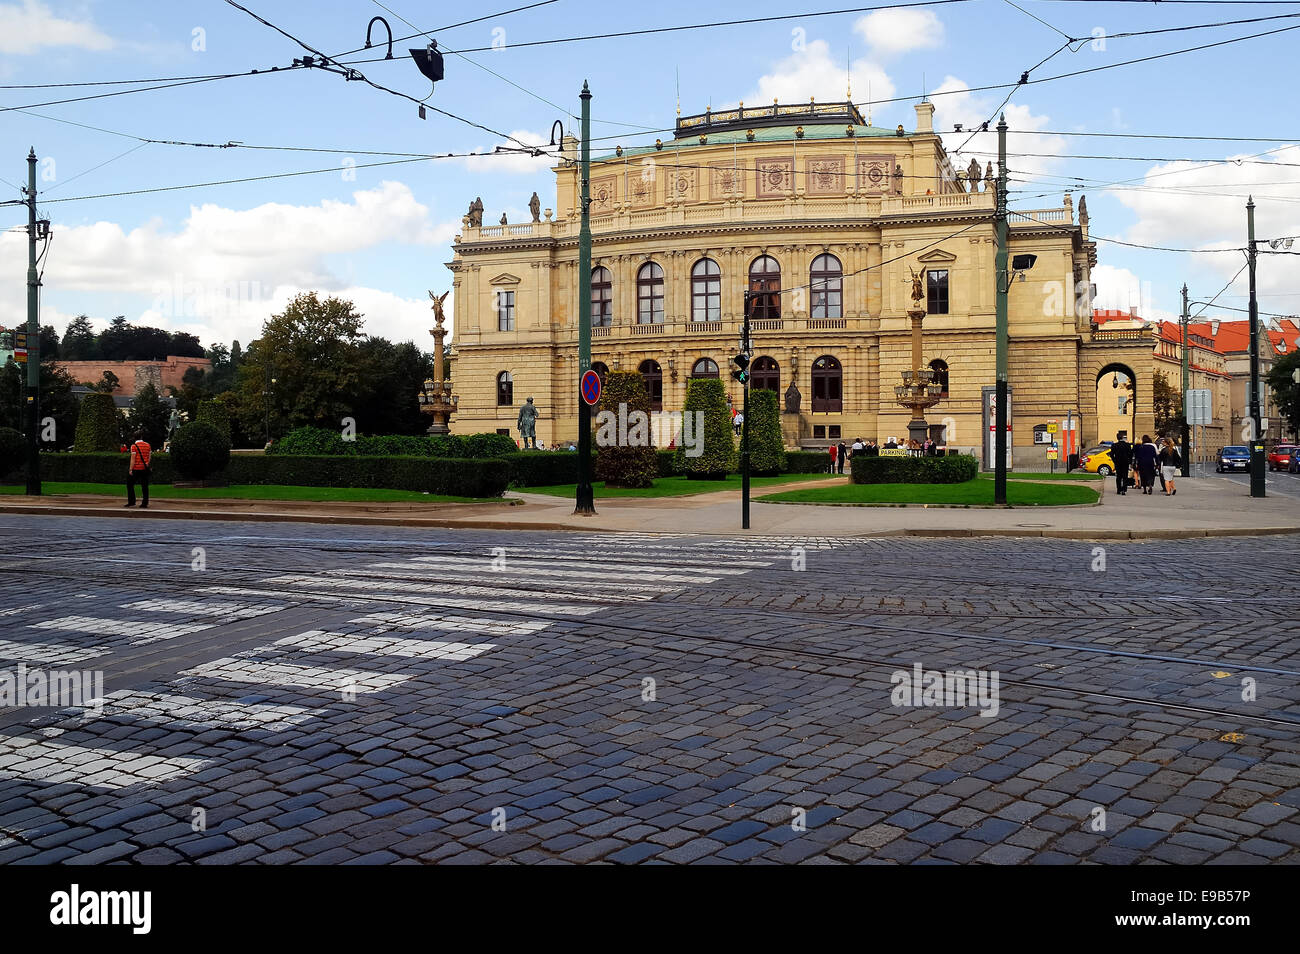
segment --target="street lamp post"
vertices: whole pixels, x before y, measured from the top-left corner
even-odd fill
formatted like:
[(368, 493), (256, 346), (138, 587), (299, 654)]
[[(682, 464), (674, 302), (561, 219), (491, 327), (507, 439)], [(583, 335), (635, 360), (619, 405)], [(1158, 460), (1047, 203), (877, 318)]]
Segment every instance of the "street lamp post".
[(578, 315), (579, 319), (578, 364), (578, 380), (571, 382), (578, 412), (578, 479), (574, 514), (595, 515), (591, 468), (591, 413), (581, 394), (581, 379), (591, 366), (591, 236), (589, 211), (590, 197), (590, 103), (592, 95), (585, 80), (581, 94), (581, 160), (580, 175), (581, 181), (578, 280)]

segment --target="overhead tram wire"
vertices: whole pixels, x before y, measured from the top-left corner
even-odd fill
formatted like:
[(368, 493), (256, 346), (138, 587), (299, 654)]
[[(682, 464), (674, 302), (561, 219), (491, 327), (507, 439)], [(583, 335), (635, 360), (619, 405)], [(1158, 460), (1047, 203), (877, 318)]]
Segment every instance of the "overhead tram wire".
[[(0, 90), (45, 89), (124, 85), (151, 83), (176, 84), (180, 85), (192, 81), (215, 80), (239, 76), (290, 70), (296, 67), (275, 67), (241, 73), (189, 75), (185, 76), (55, 83), (0, 85)], [(434, 32), (447, 31), (458, 27), (504, 16), (517, 12), (551, 4), (559, 0), (541, 0), (539, 2), (437, 28)], [(342, 56), (368, 49), (363, 47), (336, 56)]]
[[(81, 196), (46, 199), (41, 201), (49, 204), (139, 195), (234, 184), (238, 184), (328, 173), (338, 174), (339, 166), (324, 168), (203, 182)], [(456, 158), (484, 157), (492, 154), (474, 153), (450, 153), (442, 155), (428, 155), (359, 164), (349, 168), (362, 169)], [(17, 202), (1, 204), (23, 204)]]

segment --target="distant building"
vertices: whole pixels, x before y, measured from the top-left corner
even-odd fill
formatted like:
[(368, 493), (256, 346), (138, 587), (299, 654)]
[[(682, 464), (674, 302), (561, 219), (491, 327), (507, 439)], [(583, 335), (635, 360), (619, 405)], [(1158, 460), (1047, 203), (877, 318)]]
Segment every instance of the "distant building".
[[(751, 385), (791, 397), (781, 417), (787, 447), (821, 448), (836, 440), (905, 434), (910, 413), (894, 401), (902, 372), (911, 368), (909, 307), (912, 275), (922, 283), (924, 366), (936, 370), (946, 398), (927, 414), (933, 438), (984, 456), (990, 440), (988, 391), (995, 383), (994, 170), (985, 162), (958, 169), (934, 128), (932, 103), (917, 104), (915, 130), (873, 127), (846, 101), (727, 109), (679, 119), (672, 140), (595, 155), (591, 162), (592, 370), (638, 372), (656, 409), (680, 409), (691, 378), (720, 378), (737, 405), (741, 389), (728, 373), (739, 339), (745, 290), (757, 293)], [(540, 408), (536, 434), (549, 445), (574, 439), (579, 415), (577, 357), (579, 189), (576, 139), (564, 137), (565, 163), (556, 167), (555, 209), (532, 223), (496, 225), (472, 207), (453, 246), (456, 431), (514, 431), (519, 405), (531, 394)], [(1098, 395), (1118, 371), (1133, 382), (1134, 430), (1152, 430), (1152, 343), (1149, 329), (1093, 323), (1091, 272), (1097, 261), (1085, 203), (1067, 194), (1054, 208), (1013, 210), (1009, 218), (1009, 251), (1037, 255), (1036, 265), (1011, 284), (1009, 303), (1011, 416), (1014, 458), (1042, 464), (1044, 449), (1033, 446), (1034, 426), (1073, 417), (1088, 444), (1099, 439)]]
[(55, 365), (70, 375), (76, 383), (95, 385), (101, 381), (106, 370), (117, 376), (118, 385), (113, 394), (126, 396), (128, 400), (133, 397), (148, 383), (152, 383), (160, 395), (166, 395), (168, 386), (180, 390), (185, 372), (191, 368), (198, 368), (205, 372), (211, 370), (211, 361), (207, 358), (170, 356), (163, 360), (142, 361), (56, 361)]

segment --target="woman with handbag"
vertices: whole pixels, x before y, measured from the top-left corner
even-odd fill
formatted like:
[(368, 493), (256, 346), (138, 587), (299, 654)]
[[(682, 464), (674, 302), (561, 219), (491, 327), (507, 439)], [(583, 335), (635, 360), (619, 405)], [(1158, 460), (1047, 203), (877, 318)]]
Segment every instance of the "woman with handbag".
[(143, 433), (138, 432), (133, 435), (133, 440), (128, 449), (127, 502), (124, 507), (135, 507), (135, 486), (138, 481), (141, 488), (141, 509), (147, 508), (149, 499), (149, 480), (151, 473), (150, 461), (151, 457), (151, 447), (144, 439)]
[(1171, 440), (1167, 440), (1160, 452), (1159, 459), (1166, 496), (1172, 496), (1176, 494), (1175, 477), (1182, 462), (1177, 446)]

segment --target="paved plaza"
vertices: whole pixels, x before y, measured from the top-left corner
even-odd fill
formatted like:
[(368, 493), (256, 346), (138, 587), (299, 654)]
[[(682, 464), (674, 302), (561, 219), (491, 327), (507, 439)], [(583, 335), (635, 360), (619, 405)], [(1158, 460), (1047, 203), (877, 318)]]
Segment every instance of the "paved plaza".
[[(1125, 542), (999, 538), (947, 539), (623, 534), (80, 518), (4, 514), (0, 516), (0, 669), (103, 672), (102, 709), (0, 708), (0, 863), (844, 863), (1293, 863), (1300, 859), (1300, 632), (1293, 623), (1300, 535)], [(993, 704), (916, 695), (898, 705), (903, 676), (972, 671), (997, 678)]]

